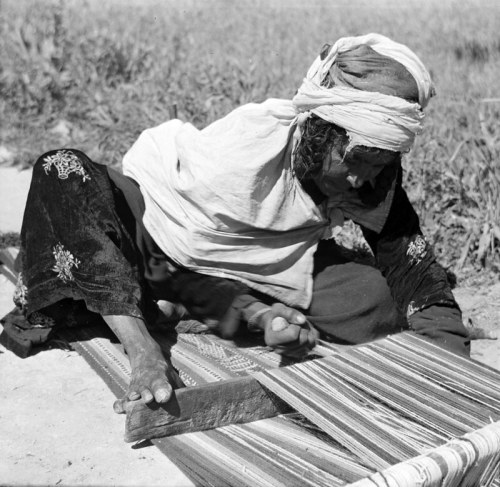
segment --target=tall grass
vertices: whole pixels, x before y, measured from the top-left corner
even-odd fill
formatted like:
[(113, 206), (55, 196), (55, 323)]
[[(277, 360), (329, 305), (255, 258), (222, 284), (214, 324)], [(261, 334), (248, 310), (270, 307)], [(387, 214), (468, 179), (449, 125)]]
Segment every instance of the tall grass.
[(43, 151), (63, 145), (81, 148), (97, 161), (116, 165), (141, 130), (170, 118), (172, 105), (176, 105), (179, 117), (202, 127), (241, 104), (271, 97), (292, 97), (309, 65), (324, 43), (343, 36), (378, 31), (410, 46), (431, 70), (438, 94), (427, 110), (426, 130), (405, 160), (407, 189), (444, 264), (453, 268), (500, 271), (500, 34), (500, 5), (496, 2), (364, 1), (358, 0), (244, 1), (219, 0), (138, 2), (124, 1), (28, 1), (0, 0), (0, 112), (0, 143), (15, 153), (15, 164), (30, 165)]

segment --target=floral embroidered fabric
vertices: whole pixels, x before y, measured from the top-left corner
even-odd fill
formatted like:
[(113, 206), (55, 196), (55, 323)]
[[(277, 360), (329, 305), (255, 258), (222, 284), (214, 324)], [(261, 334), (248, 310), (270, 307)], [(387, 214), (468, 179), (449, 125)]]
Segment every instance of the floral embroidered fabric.
[(77, 269), (81, 262), (72, 255), (70, 251), (64, 249), (64, 246), (59, 242), (53, 249), (53, 254), (56, 262), (52, 269), (53, 271), (58, 273), (58, 277), (64, 282), (73, 281), (74, 279), (71, 268), (76, 267)]
[(74, 173), (82, 176), (82, 181), (84, 182), (91, 179), (88, 173), (84, 169), (80, 160), (73, 151), (67, 150), (59, 150), (53, 154), (45, 156), (43, 159), (44, 162), (43, 167), (45, 171), (48, 175), (53, 165), (56, 169), (60, 179), (68, 179), (69, 174)]
[(27, 302), (27, 295), (28, 291), (26, 285), (24, 285), (22, 271), (18, 275), (16, 286), (14, 291), (13, 300), (15, 305), (22, 309), (26, 308)]
[[(47, 153), (38, 160), (34, 167), (31, 188), (27, 202), (21, 234), (20, 266), (22, 271), (14, 294), (15, 310), (3, 319), (4, 329), (0, 341), (20, 356), (26, 356), (32, 347), (48, 340), (51, 333), (58, 325), (77, 326), (94, 321), (100, 315), (110, 314), (143, 317), (144, 295), (133, 234), (135, 227), (126, 227), (127, 218), (120, 218), (121, 208), (117, 208), (111, 183), (105, 166), (93, 163), (81, 152), (72, 150), (61, 150)], [(67, 177), (73, 173), (80, 177)], [(135, 224), (133, 217), (128, 219)]]
[(417, 235), (414, 240), (409, 243), (408, 248), (406, 253), (409, 258), (410, 265), (414, 265), (419, 264), (423, 260), (427, 253), (427, 245), (426, 241), (423, 236)]

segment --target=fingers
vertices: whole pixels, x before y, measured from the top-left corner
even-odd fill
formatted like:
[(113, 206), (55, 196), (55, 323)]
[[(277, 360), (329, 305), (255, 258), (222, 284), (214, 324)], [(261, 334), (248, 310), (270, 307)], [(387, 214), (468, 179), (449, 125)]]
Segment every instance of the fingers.
[[(172, 388), (166, 379), (161, 378), (153, 381), (149, 387), (143, 387), (140, 392), (140, 396), (135, 392), (128, 395), (129, 399), (134, 400), (141, 398), (146, 403), (150, 403), (154, 401), (158, 403), (163, 403), (167, 402), (170, 398), (172, 394)], [(135, 399), (131, 399), (132, 395)]]
[(120, 414), (124, 414), (125, 412), (125, 405), (128, 401), (128, 400), (125, 396), (124, 398), (116, 400), (113, 405), (113, 409), (115, 413)]
[(113, 407), (114, 412), (118, 414), (124, 414), (126, 411), (126, 404), (141, 399), (147, 404), (153, 402), (153, 400), (160, 404), (168, 402), (172, 395), (172, 387), (168, 383), (166, 384), (162, 381), (157, 381), (157, 383), (152, 385), (151, 389), (147, 388), (143, 388), (140, 394), (136, 391), (129, 392), (122, 398), (115, 401)]
[(492, 330), (488, 330), (481, 328), (474, 328), (470, 331), (469, 336), (470, 340), (484, 339), (495, 340), (498, 338), (497, 332), (496, 332)]
[(306, 323), (306, 318), (304, 314), (296, 310), (281, 303), (274, 303), (271, 308), (275, 315), (280, 316), (287, 320), (289, 323), (293, 324), (302, 325)]
[(153, 401), (154, 397), (150, 390), (146, 388), (145, 388), (141, 390), (141, 396), (142, 400), (146, 403), (149, 403)]
[(271, 347), (279, 354), (298, 359), (303, 358), (310, 350), (314, 348), (319, 338), (319, 333), (307, 320), (303, 314), (293, 309), (281, 304), (274, 304), (268, 314), (263, 315), (263, 320), (265, 320), (265, 340), (267, 345)]
[(282, 317), (276, 317), (272, 319), (271, 324), (271, 330), (275, 332), (279, 332), (284, 330), (289, 326), (289, 322), (284, 318)]
[(142, 396), (145, 402), (150, 402), (154, 399), (157, 403), (163, 403), (167, 402), (170, 398), (172, 394), (172, 387), (166, 379), (158, 379), (154, 381), (151, 387), (151, 391), (147, 390), (152, 398), (148, 401)]
[(238, 330), (240, 322), (240, 310), (230, 306), (228, 310), (218, 324), (220, 333), (223, 339), (230, 339), (235, 335)]
[(317, 334), (315, 330), (310, 331), (302, 328), (298, 339), (296, 342), (285, 345), (278, 346), (274, 348), (277, 353), (288, 357), (296, 359), (303, 359), (316, 344)]
[[(272, 347), (278, 346), (297, 341), (300, 337), (302, 328), (298, 325), (290, 324), (285, 321), (282, 317), (276, 317), (271, 322), (271, 326), (266, 330), (265, 337), (266, 344)], [(285, 323), (286, 327), (282, 327)]]
[(307, 337), (308, 345), (311, 349), (315, 347), (319, 339), (320, 335), (319, 331), (311, 325), (309, 328)]
[(266, 330), (265, 337), (266, 344), (274, 348), (283, 347), (291, 350), (296, 348), (300, 348), (304, 347), (309, 350), (314, 348), (319, 337), (319, 332), (312, 327), (307, 327), (291, 324), (288, 323), (284, 318), (276, 317), (271, 322), (270, 327)]
[(128, 400), (132, 400), (131, 401), (140, 399), (141, 395), (140, 392), (138, 392), (134, 390), (130, 390), (126, 396)]

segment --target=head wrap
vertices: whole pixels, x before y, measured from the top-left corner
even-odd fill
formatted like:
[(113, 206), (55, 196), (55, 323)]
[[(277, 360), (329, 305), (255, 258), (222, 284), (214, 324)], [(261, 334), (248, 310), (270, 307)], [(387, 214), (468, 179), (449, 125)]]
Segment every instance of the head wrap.
[[(410, 149), (416, 135), (422, 131), (423, 111), (433, 93), (433, 88), (429, 73), (416, 55), (407, 47), (378, 34), (369, 34), (364, 36), (340, 38), (324, 57), (320, 56), (314, 61), (293, 100), (294, 107), (300, 112), (313, 113), (325, 120), (345, 129), (350, 139), (348, 150), (357, 145), (380, 148), (398, 152), (404, 152)], [(323, 86), (323, 82), (329, 73), (335, 85), (331, 87)], [(408, 83), (408, 72), (413, 79)], [(418, 103), (409, 100), (418, 99)], [(395, 60), (399, 65), (390, 61)]]

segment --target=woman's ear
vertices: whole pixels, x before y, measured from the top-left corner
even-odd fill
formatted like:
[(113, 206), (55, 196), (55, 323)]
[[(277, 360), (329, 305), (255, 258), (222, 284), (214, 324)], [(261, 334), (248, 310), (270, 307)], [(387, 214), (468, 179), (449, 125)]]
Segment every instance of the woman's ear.
[(320, 54), (320, 59), (323, 60), (327, 57), (328, 53), (329, 53), (332, 46), (331, 44), (326, 43), (322, 48)]

